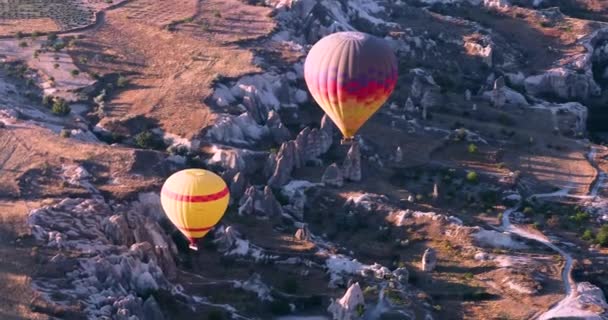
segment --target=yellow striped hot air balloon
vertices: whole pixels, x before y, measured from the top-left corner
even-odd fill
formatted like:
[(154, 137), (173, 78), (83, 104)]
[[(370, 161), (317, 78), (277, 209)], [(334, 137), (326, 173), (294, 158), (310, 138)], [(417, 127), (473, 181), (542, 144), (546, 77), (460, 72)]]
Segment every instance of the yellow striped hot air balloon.
[(170, 220), (189, 240), (191, 249), (197, 250), (196, 239), (203, 238), (219, 221), (224, 214), (227, 208), (229, 200), (229, 190), (223, 179), (214, 173), (203, 169), (187, 169), (175, 173), (166, 180), (161, 191), (161, 203), (166, 215)]

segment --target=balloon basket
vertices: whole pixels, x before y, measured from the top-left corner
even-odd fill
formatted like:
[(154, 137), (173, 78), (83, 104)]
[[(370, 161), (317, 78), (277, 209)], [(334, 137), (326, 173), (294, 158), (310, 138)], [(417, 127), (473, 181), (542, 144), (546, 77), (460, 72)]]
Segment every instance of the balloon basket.
[(198, 247), (195, 241), (196, 241), (195, 239), (191, 238), (187, 239), (189, 240), (189, 248), (194, 251), (198, 251)]
[(352, 145), (355, 141), (354, 137), (349, 137), (351, 138), (342, 138), (341, 141), (341, 145)]

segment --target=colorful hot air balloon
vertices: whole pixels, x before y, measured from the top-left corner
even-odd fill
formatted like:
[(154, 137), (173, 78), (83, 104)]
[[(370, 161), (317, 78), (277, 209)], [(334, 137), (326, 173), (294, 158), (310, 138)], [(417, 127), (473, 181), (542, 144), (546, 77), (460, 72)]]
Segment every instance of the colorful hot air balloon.
[(390, 95), (396, 85), (397, 77), (397, 63), (395, 55), (385, 40), (360, 32), (339, 32), (328, 35), (317, 42), (311, 49), (306, 59), (304, 69), (305, 80), (309, 90), (314, 99), (338, 127), (346, 139), (352, 139), (354, 135), (365, 122), (377, 111)]
[(223, 179), (214, 173), (206, 170), (198, 169), (187, 169), (175, 173), (166, 180), (161, 191), (161, 204), (167, 216), (170, 220), (190, 241), (190, 248), (197, 250), (195, 243), (196, 239), (204, 237), (218, 222), (224, 214), (227, 208), (229, 200), (229, 190)]

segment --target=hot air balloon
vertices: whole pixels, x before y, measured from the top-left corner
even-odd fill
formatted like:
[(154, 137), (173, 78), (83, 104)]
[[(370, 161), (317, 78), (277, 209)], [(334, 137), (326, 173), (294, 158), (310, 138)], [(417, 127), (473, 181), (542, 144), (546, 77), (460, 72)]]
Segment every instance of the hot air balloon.
[(210, 171), (199, 169), (187, 169), (175, 173), (166, 180), (161, 190), (161, 204), (168, 218), (189, 240), (191, 249), (197, 250), (196, 239), (203, 238), (218, 222), (224, 214), (227, 208), (229, 200), (229, 190), (222, 178)]
[(305, 81), (311, 94), (315, 100), (340, 130), (346, 140), (351, 140), (360, 127), (376, 112), (389, 97), (397, 82), (397, 64), (396, 57), (386, 41), (371, 35), (359, 32), (350, 31), (330, 34), (317, 42), (311, 49), (305, 61), (304, 70)]

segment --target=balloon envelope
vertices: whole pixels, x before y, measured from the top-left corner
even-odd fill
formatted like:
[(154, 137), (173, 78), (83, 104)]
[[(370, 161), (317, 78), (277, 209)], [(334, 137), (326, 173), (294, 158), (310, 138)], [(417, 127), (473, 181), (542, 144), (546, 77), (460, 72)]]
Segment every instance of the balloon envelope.
[(167, 216), (170, 220), (190, 241), (193, 247), (195, 239), (204, 237), (218, 222), (224, 214), (228, 205), (229, 199), (229, 190), (223, 179), (214, 173), (206, 170), (198, 169), (187, 169), (175, 173), (166, 180), (161, 190), (161, 204)]
[(318, 41), (311, 49), (306, 58), (304, 69), (305, 80), (309, 90), (314, 99), (338, 127), (345, 138), (352, 138), (359, 129), (382, 105), (388, 98), (394, 89), (397, 81), (397, 63), (395, 55), (385, 40), (360, 32), (338, 32), (327, 36)]

